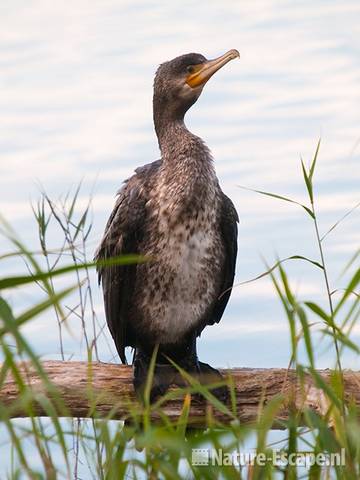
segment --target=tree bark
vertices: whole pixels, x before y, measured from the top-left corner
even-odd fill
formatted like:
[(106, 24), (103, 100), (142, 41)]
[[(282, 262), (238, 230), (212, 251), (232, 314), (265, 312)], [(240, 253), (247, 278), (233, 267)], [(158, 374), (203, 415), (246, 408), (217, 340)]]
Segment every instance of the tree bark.
[[(25, 362), (18, 364), (23, 380), (35, 399), (31, 404), (33, 414), (40, 416), (50, 416), (44, 399), (51, 398), (60, 416), (83, 417), (106, 417), (110, 415), (112, 419), (129, 419), (129, 412), (137, 406), (132, 384), (132, 368), (128, 366), (102, 363), (43, 361), (42, 366), (49, 380), (55, 387), (55, 391), (48, 387), (29, 363)], [(302, 414), (304, 410), (310, 408), (323, 415), (328, 411), (330, 404), (323, 391), (315, 386), (311, 377), (306, 375), (301, 382), (294, 370), (276, 369), (235, 368), (221, 371), (224, 376), (231, 379), (235, 388), (236, 418), (242, 423), (254, 422), (263, 408), (274, 398), (281, 397), (275, 419), (274, 428), (281, 428), (282, 422), (288, 419), (290, 411)], [(29, 416), (29, 404), (24, 406), (23, 398), (27, 398), (24, 392), (19, 393), (18, 383), (9, 372), (0, 390), (0, 403), (9, 407), (10, 418)], [(189, 420), (193, 424), (200, 427), (205, 425), (210, 413), (215, 420), (224, 423), (231, 421), (233, 417), (210, 406), (209, 402), (192, 399)], [(360, 372), (346, 370), (343, 379), (346, 402), (353, 402), (360, 407)], [(173, 420), (177, 419), (184, 405), (184, 395), (167, 401), (160, 410)], [(331, 370), (317, 370), (318, 374), (326, 383), (330, 381)], [(159, 410), (153, 413), (154, 420), (159, 418)], [(229, 410), (234, 410), (228, 405)]]

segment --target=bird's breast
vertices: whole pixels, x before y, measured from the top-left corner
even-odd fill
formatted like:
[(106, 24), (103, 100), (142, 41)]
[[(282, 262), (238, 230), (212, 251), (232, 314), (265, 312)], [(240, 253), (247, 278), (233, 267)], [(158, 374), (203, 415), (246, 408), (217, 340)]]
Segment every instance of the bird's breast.
[(216, 299), (218, 294), (218, 287), (224, 256), (223, 247), (217, 223), (217, 206), (213, 203), (198, 209), (187, 216), (180, 216), (176, 223), (167, 210), (160, 210), (152, 226), (151, 248), (148, 254), (156, 260), (151, 264), (144, 264), (141, 268), (143, 272), (142, 279), (148, 284), (147, 293), (143, 299), (144, 327), (151, 330), (159, 342), (176, 343), (180, 337), (197, 326)]

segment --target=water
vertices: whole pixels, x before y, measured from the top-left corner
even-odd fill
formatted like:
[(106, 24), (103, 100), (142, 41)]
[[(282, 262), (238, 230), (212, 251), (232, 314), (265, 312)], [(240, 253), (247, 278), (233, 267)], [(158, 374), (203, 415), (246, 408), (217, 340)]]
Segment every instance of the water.
[[(324, 232), (359, 201), (360, 103), (360, 6), (357, 0), (336, 1), (274, 1), (206, 3), (185, 1), (177, 2), (78, 1), (70, 7), (43, 1), (24, 2), (20, 1), (1, 3), (0, 64), (1, 68), (0, 111), (0, 210), (19, 232), (30, 248), (38, 248), (29, 200), (39, 198), (39, 182), (54, 199), (84, 178), (83, 204), (94, 184), (94, 229), (89, 244), (91, 250), (97, 244), (121, 182), (138, 166), (157, 159), (159, 154), (152, 124), (151, 104), (153, 75), (158, 64), (185, 52), (198, 51), (210, 58), (236, 47), (241, 53), (241, 61), (233, 61), (212, 78), (186, 120), (190, 129), (205, 140), (213, 152), (221, 185), (233, 201), (241, 218), (236, 282), (248, 280), (265, 270), (263, 257), (270, 265), (276, 259), (299, 253), (318, 260), (312, 221), (301, 208), (240, 189), (239, 185), (275, 192), (307, 203), (300, 166), (300, 155), (308, 165), (320, 136), (322, 140), (316, 176), (316, 194), (320, 228)], [(269, 280), (265, 279), (236, 288), (220, 325), (209, 328), (202, 335), (199, 347), (201, 359), (219, 366), (286, 366), (289, 359), (289, 337), (286, 319)], [(341, 288), (347, 281), (340, 275), (345, 264), (359, 246), (360, 213), (356, 210), (324, 242), (332, 288)], [(326, 304), (322, 275), (308, 264), (293, 262), (286, 267), (300, 299), (311, 299)], [(38, 352), (51, 359), (60, 355), (55, 320), (46, 315), (28, 327), (27, 334)], [(81, 357), (85, 351), (69, 336), (66, 341), (66, 354)], [(33, 302), (30, 293), (11, 297), (15, 310)], [(333, 351), (323, 351), (320, 344), (319, 367), (333, 366)], [(101, 322), (104, 318), (101, 296), (95, 289), (96, 309)], [(360, 363), (350, 353), (344, 357), (345, 364), (354, 367)], [(5, 274), (17, 271), (19, 265), (9, 262), (4, 267)], [(103, 361), (112, 357), (105, 345), (100, 351)], [(357, 342), (360, 330), (355, 328), (354, 337)], [(0, 253), (8, 250), (4, 241)]]
[[(237, 281), (247, 280), (265, 269), (261, 256), (272, 262), (275, 256), (284, 257), (297, 253), (316, 257), (312, 224), (301, 209), (242, 190), (238, 184), (287, 195), (305, 202), (306, 198), (300, 171), (300, 155), (308, 162), (321, 135), (322, 141), (316, 181), (320, 225), (323, 232), (359, 200), (360, 40), (359, 29), (360, 8), (357, 1), (337, 2), (257, 2), (227, 5), (211, 4), (204, 8), (189, 1), (180, 4), (148, 3), (134, 7), (131, 2), (78, 2), (70, 9), (41, 2), (23, 3), (4, 2), (1, 7), (3, 23), (1, 38), (1, 185), (0, 208), (29, 244), (36, 245), (29, 201), (38, 198), (38, 183), (42, 184), (53, 198), (84, 178), (87, 185), (96, 184), (94, 196), (94, 232), (91, 242), (95, 246), (111, 209), (115, 191), (135, 167), (159, 157), (152, 124), (151, 103), (153, 73), (159, 63), (184, 52), (200, 51), (210, 58), (236, 46), (241, 54), (241, 60), (230, 63), (208, 83), (201, 98), (187, 116), (188, 126), (207, 141), (215, 157), (217, 171), (224, 190), (233, 200), (241, 217)], [(268, 279), (235, 290), (223, 322), (204, 333), (200, 348), (213, 362), (223, 365), (283, 365), (288, 356), (286, 323)], [(334, 286), (342, 286), (336, 281), (344, 263), (358, 247), (359, 213), (355, 212), (326, 241), (327, 260)], [(289, 266), (300, 296), (317, 297), (324, 291), (321, 278), (309, 266)], [(52, 349), (46, 341), (48, 354), (57, 352), (58, 343), (55, 335)], [(98, 311), (103, 309), (98, 295)]]

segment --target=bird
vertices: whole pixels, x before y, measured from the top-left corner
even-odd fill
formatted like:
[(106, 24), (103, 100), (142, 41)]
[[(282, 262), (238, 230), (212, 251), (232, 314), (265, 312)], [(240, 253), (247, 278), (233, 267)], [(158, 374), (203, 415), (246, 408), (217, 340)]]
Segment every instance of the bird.
[[(228, 62), (240, 56), (237, 50), (233, 49), (210, 61), (198, 53), (188, 53), (161, 64), (155, 74), (153, 94), (153, 121), (161, 158), (136, 169), (134, 174), (124, 182), (119, 192), (95, 256), (99, 281), (102, 285), (106, 320), (122, 363), (127, 363), (125, 347), (133, 347), (133, 383), (136, 394), (142, 399), (152, 356), (156, 355), (150, 394), (151, 402), (163, 395), (173, 383), (180, 386), (179, 371), (183, 370), (199, 379), (202, 384), (224, 380), (219, 371), (197, 358), (197, 340), (205, 327), (218, 323), (222, 317), (233, 287), (237, 254), (238, 214), (231, 200), (223, 193), (216, 175), (212, 154), (202, 139), (189, 131), (184, 122), (185, 114), (200, 96), (207, 81)], [(138, 254), (149, 260), (129, 265), (107, 264), (108, 260), (125, 254)], [(213, 390), (214, 395), (226, 402), (227, 388), (221, 387)]]

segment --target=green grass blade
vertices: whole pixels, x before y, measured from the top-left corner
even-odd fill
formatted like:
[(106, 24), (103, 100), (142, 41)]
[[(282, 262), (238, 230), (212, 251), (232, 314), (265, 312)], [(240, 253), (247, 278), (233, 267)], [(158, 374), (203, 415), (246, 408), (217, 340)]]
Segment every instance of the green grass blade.
[(144, 257), (137, 255), (123, 255), (121, 256), (95, 262), (90, 262), (79, 265), (75, 265), (73, 264), (47, 272), (43, 272), (35, 273), (30, 275), (16, 276), (0, 279), (0, 290), (8, 288), (12, 288), (18, 286), (31, 283), (37, 281), (45, 280), (51, 277), (59, 276), (68, 273), (88, 268), (101, 266), (102, 267), (117, 265), (127, 265), (135, 263), (141, 263), (148, 260)]
[(318, 305), (312, 302), (304, 302), (305, 305), (318, 316), (324, 320), (327, 324), (333, 326), (333, 322), (330, 316)]
[(309, 174), (309, 178), (311, 182), (314, 174), (316, 164), (319, 151), (321, 140), (321, 138), (319, 138), (317, 146), (313, 159), (312, 163), (310, 167)]
[[(53, 296), (46, 300), (42, 302), (27, 310), (18, 316), (15, 320), (16, 327), (18, 328), (28, 321), (32, 319), (47, 309), (51, 307), (56, 303), (72, 292), (78, 287), (76, 285), (62, 291), (58, 294), (54, 294)], [(8, 333), (5, 328), (0, 328), (0, 337)], [(0, 300), (4, 301), (3, 300), (0, 296)], [(1, 310), (0, 315), (1, 317)]]
[(313, 189), (311, 179), (310, 179), (308, 174), (307, 174), (302, 158), (301, 161), (303, 175), (307, 189), (309, 197), (311, 204), (313, 204)]
[(324, 234), (322, 236), (320, 240), (322, 242), (338, 225), (349, 216), (357, 209), (360, 207), (360, 202), (358, 202), (355, 206), (343, 215), (339, 220), (334, 223), (328, 231)]
[(297, 205), (301, 207), (313, 218), (314, 218), (314, 214), (310, 208), (298, 202), (287, 197), (272, 193), (259, 190), (253, 189), (240, 185), (238, 185), (238, 187), (252, 192), (278, 199)]
[(314, 353), (311, 338), (310, 330), (306, 315), (304, 311), (301, 307), (297, 307), (296, 311), (300, 320), (302, 327), (304, 338), (306, 350), (309, 360), (310, 364), (312, 368), (315, 368), (314, 363)]
[(354, 274), (352, 278), (347, 286), (345, 290), (345, 292), (341, 299), (336, 306), (335, 310), (334, 311), (334, 316), (336, 315), (344, 304), (346, 300), (356, 289), (360, 282), (360, 267)]

